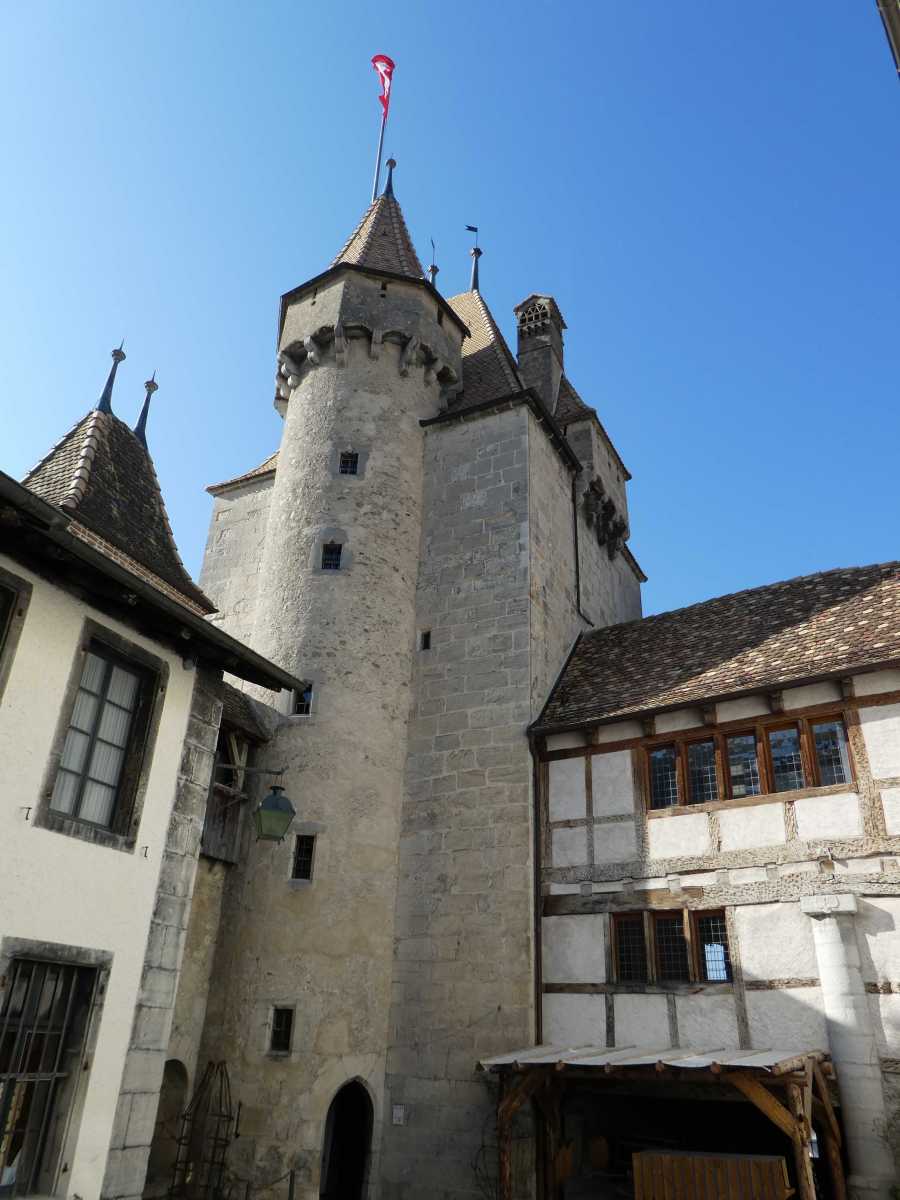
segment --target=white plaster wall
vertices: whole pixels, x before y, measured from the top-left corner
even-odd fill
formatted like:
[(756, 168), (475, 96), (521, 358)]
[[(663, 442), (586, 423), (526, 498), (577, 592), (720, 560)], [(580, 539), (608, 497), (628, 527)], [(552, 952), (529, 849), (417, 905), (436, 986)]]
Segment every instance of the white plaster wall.
[[(3, 765), (3, 805), (0, 809), (0, 936), (53, 942), (111, 952), (113, 961), (74, 1154), (65, 1180), (68, 1193), (99, 1197), (138, 990), (193, 689), (194, 673), (183, 668), (180, 658), (0, 556), (6, 570), (32, 581), (33, 591), (0, 712), (0, 761)], [(24, 809), (38, 801), (66, 687), (88, 617), (169, 663), (169, 679), (148, 779), (135, 853), (126, 853), (39, 828), (25, 819)]]
[(896, 981), (900, 976), (900, 897), (886, 896), (858, 898), (858, 915), (856, 919), (856, 929), (863, 977), (866, 982)]
[(680, 1045), (685, 1046), (734, 1048), (740, 1045), (734, 999), (732, 994), (702, 995), (676, 996), (676, 1012)]
[(543, 979), (545, 983), (593, 983), (604, 982), (606, 978), (606, 957), (605, 952), (607, 917), (603, 914), (580, 914), (544, 917), (541, 927), (543, 962)]
[(549, 801), (549, 816), (551, 821), (586, 818), (586, 767), (584, 758), (579, 757), (552, 761), (548, 765)]
[(635, 807), (635, 792), (631, 751), (619, 751), (593, 755), (591, 760), (593, 813), (596, 817), (634, 813)]
[(606, 1020), (605, 995), (562, 994), (543, 995), (543, 1043), (575, 1048), (581, 1046), (606, 1046)]
[(886, 1057), (897, 1058), (900, 1045), (900, 994), (870, 994), (868, 998), (869, 1008), (874, 1029), (876, 1042), (879, 1053)]
[(900, 690), (900, 670), (884, 670), (853, 676), (854, 693), (858, 696), (862, 696)]
[(637, 848), (636, 832), (633, 821), (594, 825), (594, 856), (596, 864), (628, 861), (636, 856)]
[(642, 725), (637, 721), (621, 721), (597, 727), (594, 733), (594, 740), (600, 744), (614, 742), (634, 738), (641, 738), (643, 734)]
[(839, 684), (832, 682), (817, 683), (784, 690), (782, 694), (784, 708), (787, 710), (834, 702), (841, 699), (841, 690)]
[(572, 748), (577, 748), (585, 745), (585, 735), (580, 732), (572, 732), (550, 735), (546, 739), (546, 747), (548, 751), (553, 751)]
[(660, 859), (700, 855), (710, 853), (710, 843), (708, 819), (705, 813), (694, 813), (649, 820), (649, 847), (651, 859)]
[(881, 790), (881, 800), (884, 813), (886, 830), (889, 835), (895, 835), (900, 833), (900, 788), (886, 788)]
[(859, 709), (859, 718), (869, 758), (873, 778), (890, 778), (900, 776), (900, 703)]
[(770, 715), (770, 706), (764, 697), (751, 696), (718, 703), (716, 707), (717, 711), (717, 720), (721, 723), (761, 716)]
[(858, 796), (854, 793), (802, 798), (794, 802), (799, 838), (810, 839), (849, 836), (858, 836), (861, 832), (861, 821)]
[(655, 727), (658, 734), (674, 732), (699, 726), (703, 724), (703, 719), (699, 709), (689, 708), (668, 713), (658, 714), (655, 719)]
[(752, 1049), (803, 1047), (829, 1049), (821, 989), (809, 987), (766, 991), (747, 991), (746, 1002)]
[(737, 906), (734, 913), (738, 944), (745, 981), (781, 979), (816, 979), (819, 974), (810, 921), (800, 910), (798, 903), (775, 903)]
[(786, 841), (783, 803), (770, 803), (738, 808), (718, 813), (721, 838), (721, 850), (726, 851), (739, 850), (780, 844)]
[(664, 995), (628, 994), (617, 994), (615, 998), (615, 1044), (620, 1047), (634, 1046), (666, 1048), (670, 1046), (667, 1000)]
[(551, 830), (552, 862), (553, 867), (582, 866), (588, 862), (588, 839), (590, 832), (590, 828), (586, 826), (572, 828), (560, 828)]

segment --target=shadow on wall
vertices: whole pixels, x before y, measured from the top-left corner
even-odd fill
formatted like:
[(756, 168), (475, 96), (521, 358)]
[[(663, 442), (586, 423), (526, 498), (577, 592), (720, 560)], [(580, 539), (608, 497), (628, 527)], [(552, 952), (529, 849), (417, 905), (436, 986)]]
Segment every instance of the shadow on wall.
[(188, 1101), (188, 1077), (186, 1069), (180, 1061), (172, 1059), (166, 1062), (161, 1086), (157, 1116), (150, 1152), (144, 1198), (166, 1196), (171, 1185), (177, 1153), (180, 1120)]

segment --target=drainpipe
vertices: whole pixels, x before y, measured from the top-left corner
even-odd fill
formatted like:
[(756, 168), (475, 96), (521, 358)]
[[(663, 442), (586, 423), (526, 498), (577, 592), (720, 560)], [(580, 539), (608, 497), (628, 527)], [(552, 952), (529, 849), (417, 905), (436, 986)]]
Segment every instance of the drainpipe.
[(812, 918), (814, 941), (832, 1059), (836, 1067), (847, 1150), (851, 1172), (848, 1182), (854, 1197), (889, 1200), (895, 1176), (893, 1157), (882, 1136), (886, 1112), (875, 1032), (861, 970), (854, 918), (859, 908), (855, 894), (828, 894), (800, 898), (801, 911)]

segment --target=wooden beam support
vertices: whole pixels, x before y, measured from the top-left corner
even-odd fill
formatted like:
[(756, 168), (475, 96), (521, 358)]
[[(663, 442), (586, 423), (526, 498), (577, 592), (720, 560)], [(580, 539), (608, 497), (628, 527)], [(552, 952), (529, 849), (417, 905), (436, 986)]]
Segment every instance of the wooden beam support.
[(531, 1070), (523, 1073), (515, 1083), (509, 1083), (504, 1090), (504, 1095), (498, 1106), (498, 1121), (509, 1122), (515, 1114), (545, 1080), (542, 1073), (536, 1070)]
[(817, 1200), (810, 1152), (811, 1127), (807, 1124), (805, 1112), (804, 1088), (798, 1084), (792, 1084), (787, 1088), (791, 1112), (796, 1122), (797, 1132), (793, 1148), (799, 1200)]
[(825, 1121), (836, 1144), (840, 1147), (843, 1141), (842, 1132), (832, 1105), (829, 1090), (820, 1064), (814, 1063), (813, 1070), (814, 1087), (818, 1094), (818, 1099), (824, 1111)]
[(720, 1077), (737, 1089), (793, 1142), (798, 1140), (798, 1132), (796, 1122), (789, 1111), (754, 1077), (743, 1072), (734, 1072)]

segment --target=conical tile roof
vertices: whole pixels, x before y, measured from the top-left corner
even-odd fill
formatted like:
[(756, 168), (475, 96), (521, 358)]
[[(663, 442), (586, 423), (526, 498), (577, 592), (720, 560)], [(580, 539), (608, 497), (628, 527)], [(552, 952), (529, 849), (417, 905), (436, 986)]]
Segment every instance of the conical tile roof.
[(113, 413), (94, 409), (78, 422), (22, 482), (43, 499), (64, 509), (82, 526), (160, 579), (193, 607), (208, 614), (216, 608), (191, 579), (178, 553), (151, 457), (134, 432)]
[(448, 303), (469, 329), (470, 335), (462, 344), (463, 387), (453, 406), (463, 407), (502, 398), (523, 390), (524, 385), (519, 375), (516, 362), (491, 312), (478, 290), (471, 290), (450, 298)]
[(368, 209), (346, 243), (329, 266), (334, 267), (343, 263), (420, 279), (424, 277), (424, 272), (413, 245), (399, 204), (393, 195), (382, 194)]

